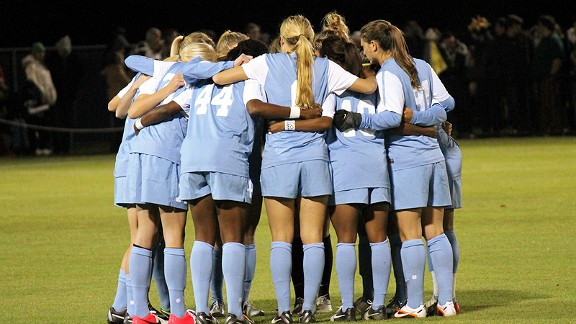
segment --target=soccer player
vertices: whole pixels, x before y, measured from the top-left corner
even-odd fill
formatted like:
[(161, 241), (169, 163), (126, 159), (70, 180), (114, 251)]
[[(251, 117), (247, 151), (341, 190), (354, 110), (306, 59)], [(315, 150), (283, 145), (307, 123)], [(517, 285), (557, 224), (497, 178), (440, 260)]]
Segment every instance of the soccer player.
[[(424, 136), (401, 135), (391, 134), (386, 139), (392, 190), (392, 206), (396, 213), (402, 244), (401, 250), (403, 271), (407, 287), (407, 303), (394, 314), (395, 317), (426, 317), (426, 311), (423, 300), (423, 275), (425, 263), (425, 257), (422, 234), (425, 236), (437, 274), (440, 290), (438, 312), (445, 316), (456, 315), (452, 299), (452, 252), (449, 241), (443, 231), (443, 208), (451, 204), (445, 162), (437, 140)], [(377, 20), (364, 25), (361, 30), (361, 43), (365, 56), (373, 62), (382, 65), (377, 77), (381, 99), (390, 110), (403, 114), (404, 121), (421, 126), (437, 125), (446, 120), (446, 111), (453, 109), (454, 101), (431, 68), (426, 62), (410, 58), (402, 32), (395, 26), (384, 20)], [(344, 116), (354, 120), (352, 126), (377, 130), (387, 126), (383, 114), (365, 115), (351, 113)], [(403, 109), (410, 106), (414, 109)]]
[[(300, 199), (300, 235), (304, 244), (304, 263), (305, 282), (304, 302), (300, 319), (303, 324), (314, 321), (313, 312), (324, 266), (324, 253), (322, 241), (323, 225), (325, 220), (327, 200), (332, 191), (328, 165), (328, 154), (322, 132), (280, 132), (275, 134), (267, 134), (263, 155), (261, 183), (272, 235), (270, 265), (278, 303), (278, 312), (272, 322), (292, 323), (290, 311), (290, 288), (291, 244), (294, 234), (294, 209), (296, 199)], [(280, 42), (283, 53), (262, 55), (241, 66), (218, 73), (212, 78), (216, 84), (227, 84), (248, 79), (256, 79), (264, 88), (269, 102), (277, 105), (308, 108), (324, 100), (330, 92), (341, 93), (347, 89), (369, 94), (376, 90), (375, 79), (361, 79), (347, 72), (336, 64), (326, 59), (314, 58), (312, 44), (314, 33), (309, 21), (304, 16), (290, 16), (283, 21), (280, 30)], [(288, 128), (294, 127), (293, 121), (289, 120), (285, 122)]]

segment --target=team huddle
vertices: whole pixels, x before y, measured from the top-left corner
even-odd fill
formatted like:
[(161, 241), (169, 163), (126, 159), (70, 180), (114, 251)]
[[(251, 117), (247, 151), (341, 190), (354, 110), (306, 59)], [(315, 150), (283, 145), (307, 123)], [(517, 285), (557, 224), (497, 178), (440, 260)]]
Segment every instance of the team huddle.
[[(265, 314), (248, 300), (256, 265), (254, 235), (264, 203), (271, 233), (270, 269), (278, 306), (270, 321), (275, 324), (316, 322), (315, 312), (330, 302), (320, 287), (333, 266), (328, 223), (333, 225), (337, 238), (335, 263), (342, 303), (330, 321), (374, 320), (455, 315), (460, 310), (455, 298), (455, 277), (460, 253), (453, 228), (454, 209), (461, 208), (461, 155), (446, 119), (455, 102), (428, 63), (410, 56), (402, 32), (386, 20), (369, 21), (361, 30), (361, 50), (353, 43), (343, 17), (332, 12), (323, 19), (321, 30), (317, 35), (306, 17), (293, 15), (282, 21), (279, 36), (271, 47), (237, 32), (225, 32), (216, 44), (200, 31), (174, 39), (170, 57), (163, 61), (132, 55), (124, 63), (138, 74), (110, 101), (108, 109), (126, 120), (122, 143), (117, 153), (114, 175), (115, 204), (127, 210), (132, 242), (123, 256), (115, 300), (108, 313), (108, 323), (183, 323), (218, 324), (217, 317), (225, 317), (225, 324), (251, 324), (253, 317)], [(195, 238), (189, 258), (195, 309), (187, 309), (185, 299), (187, 268), (184, 239), (188, 208), (192, 216)], [(425, 303), (423, 294), (426, 253), (434, 285), (433, 298)], [(148, 297), (152, 276), (156, 282), (162, 306), (157, 310), (150, 305)], [(354, 300), (354, 281), (358, 261), (363, 283), (363, 295)], [(397, 283), (394, 297), (385, 304), (391, 270)], [(291, 280), (297, 297), (292, 309)], [(299, 268), (303, 277), (296, 281), (293, 270)], [(226, 304), (222, 292), (223, 281), (226, 285)]]

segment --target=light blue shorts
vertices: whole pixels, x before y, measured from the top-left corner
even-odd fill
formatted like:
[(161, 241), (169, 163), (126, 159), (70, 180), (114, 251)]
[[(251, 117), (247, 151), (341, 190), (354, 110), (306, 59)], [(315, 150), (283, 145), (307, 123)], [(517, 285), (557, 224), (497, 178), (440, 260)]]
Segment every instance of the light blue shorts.
[(114, 203), (116, 206), (126, 208), (134, 206), (134, 202), (131, 202), (129, 198), (129, 193), (127, 180), (127, 176), (119, 176), (114, 178)]
[(182, 201), (189, 201), (206, 196), (211, 193), (213, 200), (227, 200), (240, 202), (251, 203), (252, 198), (253, 188), (250, 178), (229, 174), (217, 172), (190, 172), (188, 173), (183, 173), (180, 178), (180, 193), (178, 199)]
[(449, 182), (451, 198), (452, 201), (451, 206), (445, 208), (456, 209), (462, 208), (462, 197), (461, 180), (460, 178), (456, 179), (451, 179), (449, 176)]
[(445, 207), (451, 205), (451, 199), (448, 179), (445, 162), (441, 161), (436, 163), (407, 169), (395, 170), (390, 169), (390, 176), (392, 191), (392, 210), (399, 210), (428, 207)]
[(332, 183), (329, 168), (329, 162), (321, 160), (313, 160), (301, 162), (284, 164), (267, 168), (263, 168), (261, 177), (262, 193), (263, 197), (278, 197), (292, 199), (299, 197), (313, 197), (327, 195), (331, 195), (333, 191)]
[(173, 162), (153, 155), (135, 153), (131, 153), (129, 159), (128, 179), (129, 195), (129, 199), (135, 203), (149, 203), (164, 206), (169, 206), (184, 210), (187, 210), (187, 204), (177, 200), (178, 194), (178, 180), (180, 165)]
[(363, 204), (368, 205), (385, 202), (390, 202), (391, 199), (390, 194), (390, 188), (379, 187), (377, 188), (361, 188), (348, 190), (338, 191), (334, 192), (334, 194), (330, 199), (328, 205), (333, 206), (333, 205), (352, 204)]

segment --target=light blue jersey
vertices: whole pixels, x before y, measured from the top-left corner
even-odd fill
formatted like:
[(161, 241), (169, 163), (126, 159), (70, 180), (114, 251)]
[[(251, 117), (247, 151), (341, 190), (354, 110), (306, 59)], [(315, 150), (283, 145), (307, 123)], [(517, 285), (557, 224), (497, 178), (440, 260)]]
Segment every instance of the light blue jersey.
[[(265, 54), (255, 58), (242, 66), (247, 76), (259, 82), (263, 87), (269, 103), (290, 107), (295, 105), (297, 86), (297, 61), (296, 54), (277, 53), (275, 54)], [(324, 137), (324, 132), (306, 132), (293, 131), (289, 132), (280, 132), (266, 135), (266, 141), (263, 156), (262, 169), (283, 164), (315, 160), (328, 161), (327, 147)], [(313, 69), (312, 89), (316, 103), (323, 103), (330, 92), (340, 94), (354, 83), (357, 77), (344, 70), (336, 64), (324, 58), (315, 58)]]
[[(417, 70), (420, 83), (420, 87), (416, 89), (412, 87), (409, 76), (397, 63), (394, 59), (390, 58), (384, 62), (376, 77), (378, 82), (381, 104), (402, 115), (403, 107), (409, 107), (415, 112), (411, 123), (420, 126), (429, 126), (439, 124), (446, 120), (446, 112), (454, 108), (454, 101), (448, 93), (428, 63), (422, 60), (416, 59), (414, 61)], [(390, 134), (386, 137), (386, 146), (390, 165), (392, 169), (397, 170), (435, 163), (445, 160), (437, 140), (426, 136), (414, 136)], [(363, 119), (362, 126), (374, 129), (382, 129), (382, 123), (376, 118), (369, 120)]]
[(209, 81), (200, 81), (191, 89), (190, 115), (187, 133), (181, 148), (182, 158), (181, 169), (182, 173), (193, 172), (218, 172), (241, 176), (248, 178), (249, 172), (248, 157), (252, 151), (255, 133), (253, 120), (247, 111), (245, 103), (252, 99), (265, 100), (257, 82), (250, 80), (224, 86), (216, 85)]
[[(332, 169), (334, 192), (362, 188), (390, 187), (384, 144), (384, 138), (383, 131), (375, 131), (360, 129), (350, 129), (344, 132), (337, 131), (333, 127), (327, 131), (326, 141), (328, 145), (330, 161)], [(338, 111), (342, 109), (363, 114), (376, 114), (377, 93), (365, 95), (349, 91), (345, 91), (342, 95), (338, 96), (331, 94), (323, 104), (323, 108), (334, 104)]]
[[(131, 143), (136, 135), (133, 127), (135, 120), (130, 118), (126, 115), (125, 122), (121, 143), (116, 156), (114, 172), (114, 177), (123, 177), (127, 175), (128, 164), (128, 160), (131, 149)], [(128, 85), (119, 92), (117, 96), (121, 98), (126, 94), (132, 85), (135, 81), (140, 75), (140, 73), (134, 77)], [(132, 101), (137, 97), (139, 90), (138, 89)]]

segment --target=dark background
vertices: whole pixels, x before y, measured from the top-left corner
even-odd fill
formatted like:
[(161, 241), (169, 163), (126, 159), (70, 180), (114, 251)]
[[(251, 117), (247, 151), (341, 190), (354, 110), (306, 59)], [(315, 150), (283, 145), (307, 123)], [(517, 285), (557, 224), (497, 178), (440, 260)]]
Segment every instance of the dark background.
[(487, 1), (438, 1), (421, 0), (387, 1), (380, 0), (368, 1), (279, 0), (257, 1), (253, 0), (237, 1), (132, 1), (75, 1), (1, 0), (0, 5), (0, 47), (28, 47), (35, 41), (41, 41), (47, 46), (51, 46), (61, 37), (67, 34), (71, 36), (73, 45), (109, 44), (117, 27), (125, 27), (127, 39), (132, 43), (144, 39), (146, 29), (153, 26), (162, 29), (172, 27), (185, 34), (201, 29), (212, 29), (218, 34), (227, 29), (242, 31), (246, 23), (254, 22), (260, 25), (263, 31), (275, 36), (279, 24), (284, 17), (294, 14), (304, 14), (317, 28), (324, 14), (334, 9), (346, 17), (351, 30), (356, 30), (370, 20), (385, 19), (400, 27), (408, 20), (417, 20), (423, 28), (436, 27), (443, 31), (450, 30), (458, 34), (464, 34), (472, 16), (483, 15), (491, 21), (498, 17), (513, 13), (524, 17), (526, 29), (535, 24), (538, 16), (542, 14), (552, 14), (565, 31), (576, 16), (576, 0), (560, 0), (523, 1), (513, 0)]

